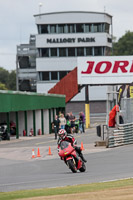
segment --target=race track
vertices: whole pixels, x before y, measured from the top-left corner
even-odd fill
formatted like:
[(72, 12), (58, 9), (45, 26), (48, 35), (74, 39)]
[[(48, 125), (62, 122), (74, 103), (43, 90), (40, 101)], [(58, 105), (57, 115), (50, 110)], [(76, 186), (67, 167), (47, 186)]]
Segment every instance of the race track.
[[(111, 149), (108, 149), (104, 147), (94, 147), (94, 143), (91, 142), (96, 139), (92, 132), (90, 133), (85, 133), (85, 135), (76, 135), (77, 139), (79, 142), (83, 141), (84, 143), (85, 151), (83, 151), (88, 162), (86, 164), (87, 169), (85, 173), (80, 172), (73, 174), (64, 163), (59, 158), (56, 151), (56, 142), (54, 141), (52, 136), (45, 138), (45, 142), (43, 142), (42, 138), (32, 140), (32, 142), (25, 141), (4, 145), (1, 142), (0, 155), (0, 192), (11, 191), (36, 188), (53, 187), (70, 185), (83, 184), (95, 182), (99, 182), (120, 179), (126, 178), (133, 177), (133, 159), (132, 157), (133, 145), (124, 146)], [(31, 150), (34, 144), (35, 149), (39, 144), (41, 150), (45, 148), (45, 155), (40, 158), (31, 159)], [(46, 155), (49, 145), (51, 145), (51, 149), (55, 151), (52, 156)], [(3, 156), (4, 148), (7, 156)], [(29, 157), (27, 160), (27, 153)]]

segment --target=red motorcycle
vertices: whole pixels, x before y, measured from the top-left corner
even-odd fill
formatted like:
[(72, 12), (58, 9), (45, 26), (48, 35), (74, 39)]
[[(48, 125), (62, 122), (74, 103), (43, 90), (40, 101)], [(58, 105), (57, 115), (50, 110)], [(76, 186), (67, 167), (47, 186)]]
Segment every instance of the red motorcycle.
[(66, 141), (62, 141), (60, 145), (59, 151), (58, 154), (61, 158), (71, 170), (74, 173), (76, 173), (78, 169), (81, 172), (85, 172), (86, 168), (85, 164), (82, 159), (81, 159), (76, 151), (72, 146), (71, 143), (70, 143)]

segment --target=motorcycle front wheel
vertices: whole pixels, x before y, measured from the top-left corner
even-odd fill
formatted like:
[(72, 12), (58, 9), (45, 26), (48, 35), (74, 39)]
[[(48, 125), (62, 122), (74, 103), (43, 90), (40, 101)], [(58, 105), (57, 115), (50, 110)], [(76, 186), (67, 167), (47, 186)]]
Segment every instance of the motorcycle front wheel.
[(67, 163), (72, 172), (75, 173), (77, 172), (76, 163), (75, 164), (73, 160), (68, 160)]

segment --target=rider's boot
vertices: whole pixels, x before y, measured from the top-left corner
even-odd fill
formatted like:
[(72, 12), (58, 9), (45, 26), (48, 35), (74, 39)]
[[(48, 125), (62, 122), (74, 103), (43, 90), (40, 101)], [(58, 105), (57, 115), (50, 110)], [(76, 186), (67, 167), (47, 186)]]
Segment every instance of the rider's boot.
[(87, 161), (84, 157), (82, 153), (79, 154), (81, 155), (79, 155), (84, 162), (88, 162)]
[(87, 161), (84, 157), (82, 153), (82, 152), (81, 148), (76, 146), (75, 149), (78, 153), (81, 158), (84, 162), (88, 162)]

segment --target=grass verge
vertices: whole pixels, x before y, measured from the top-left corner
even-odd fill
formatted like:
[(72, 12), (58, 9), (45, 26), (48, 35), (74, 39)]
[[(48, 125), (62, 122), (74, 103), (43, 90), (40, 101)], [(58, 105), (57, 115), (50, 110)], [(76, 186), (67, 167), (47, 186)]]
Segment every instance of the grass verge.
[(38, 189), (30, 190), (26, 190), (10, 192), (0, 192), (0, 200), (9, 200), (18, 199), (35, 197), (48, 196), (54, 195), (69, 194), (81, 193), (88, 192), (93, 192), (100, 191), (108, 189), (119, 188), (131, 186), (133, 186), (133, 179), (131, 179), (133, 178), (129, 179), (114, 181), (99, 183), (86, 184), (82, 185), (71, 186), (52, 188)]

